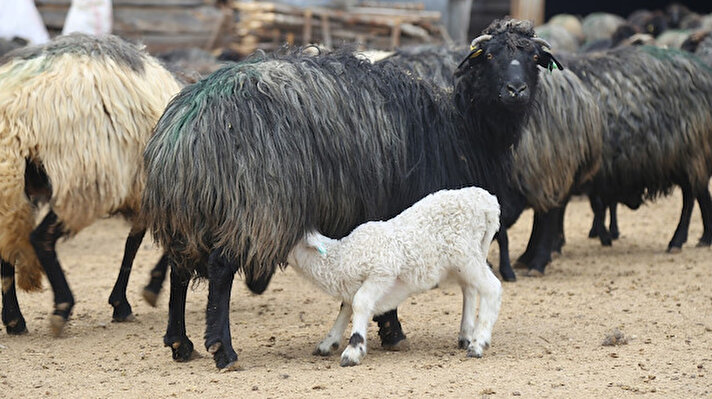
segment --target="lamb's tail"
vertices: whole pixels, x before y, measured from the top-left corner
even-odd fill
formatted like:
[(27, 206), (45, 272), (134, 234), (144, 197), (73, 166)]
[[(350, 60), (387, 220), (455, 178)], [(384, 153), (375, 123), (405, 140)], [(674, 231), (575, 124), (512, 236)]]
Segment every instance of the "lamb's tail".
[(490, 194), (486, 194), (481, 202), (481, 206), (485, 215), (486, 225), (485, 231), (482, 238), (481, 247), (483, 254), (487, 256), (491, 244), (500, 227), (500, 206), (495, 196)]

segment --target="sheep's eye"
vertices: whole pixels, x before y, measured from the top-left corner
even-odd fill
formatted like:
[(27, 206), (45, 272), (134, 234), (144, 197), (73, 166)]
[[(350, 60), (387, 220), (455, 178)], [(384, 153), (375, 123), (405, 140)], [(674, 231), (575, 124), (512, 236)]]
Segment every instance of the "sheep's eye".
[(539, 59), (539, 55), (537, 54), (536, 53), (533, 57), (533, 58), (536, 63)]
[(488, 53), (486, 56), (487, 60), (492, 60), (494, 56), (492, 55), (494, 54)]

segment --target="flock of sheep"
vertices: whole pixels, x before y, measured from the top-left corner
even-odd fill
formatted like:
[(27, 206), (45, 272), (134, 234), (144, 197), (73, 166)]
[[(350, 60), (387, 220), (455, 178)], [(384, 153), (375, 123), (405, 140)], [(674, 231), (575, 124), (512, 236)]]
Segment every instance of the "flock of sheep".
[[(59, 336), (75, 303), (55, 252), (57, 239), (76, 233), (104, 215), (120, 214), (132, 222), (120, 271), (109, 300), (117, 322), (134, 318), (125, 293), (134, 258), (147, 229), (165, 251), (143, 295), (153, 305), (170, 269), (169, 318), (164, 341), (177, 361), (189, 361), (194, 348), (185, 328), (185, 302), (190, 279), (197, 276), (208, 280), (205, 345), (219, 369), (233, 369), (237, 363), (229, 322), (230, 293), (235, 273), (242, 274), (251, 292), (263, 293), (277, 268), (289, 265), (344, 303), (333, 327), (314, 352), (326, 356), (338, 348), (352, 314), (352, 333), (340, 361), (345, 367), (359, 364), (366, 353), (366, 328), (371, 317), (378, 322), (381, 345), (396, 348), (406, 340), (395, 308), (410, 294), (435, 287), (447, 275), (455, 276), (463, 291), (463, 311), (458, 344), (469, 356), (480, 357), (489, 344), (500, 305), (502, 287), (485, 260), (492, 239), (499, 241), (501, 278), (513, 282), (517, 266), (530, 276), (542, 276), (553, 254), (564, 246), (563, 216), (571, 195), (588, 194), (595, 216), (591, 234), (609, 246), (618, 233), (614, 207), (620, 202), (634, 208), (679, 186), (684, 196), (680, 220), (667, 250), (678, 252), (686, 241), (694, 201), (700, 205), (704, 229), (699, 245), (712, 245), (712, 198), (707, 187), (712, 170), (712, 41), (707, 30), (712, 20), (675, 5), (662, 12), (636, 12), (626, 21), (612, 15), (594, 14), (583, 20), (561, 15), (535, 31), (530, 22), (505, 19), (495, 21), (465, 48), (423, 47), (401, 50), (377, 62), (351, 50), (323, 51), (308, 47), (256, 54), (239, 63), (229, 63), (193, 85), (175, 65), (157, 60), (140, 48), (115, 37), (61, 36), (46, 45), (17, 48), (0, 60), (0, 247), (2, 287), (2, 322), (9, 334), (27, 333), (15, 289), (38, 290), (45, 273), (55, 296), (50, 328)], [(512, 267), (506, 231), (528, 207), (536, 211), (529, 245)], [(669, 27), (691, 29), (675, 50), (663, 38)], [(49, 209), (39, 224), (35, 222), (44, 203)], [(611, 209), (610, 230), (604, 223), (606, 209)]]

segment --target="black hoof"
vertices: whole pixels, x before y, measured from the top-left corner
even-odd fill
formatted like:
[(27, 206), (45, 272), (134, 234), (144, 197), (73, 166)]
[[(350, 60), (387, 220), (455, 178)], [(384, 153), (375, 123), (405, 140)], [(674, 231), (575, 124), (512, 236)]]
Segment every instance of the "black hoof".
[(500, 272), (502, 277), (503, 281), (510, 282), (514, 282), (517, 280), (516, 277), (515, 273), (512, 271), (508, 272)]
[(698, 241), (697, 246), (698, 247), (708, 247), (712, 245), (712, 238), (703, 237)]
[(25, 334), (28, 332), (24, 318), (22, 316), (18, 319), (16, 319), (9, 322), (5, 323), (7, 333), (11, 335), (20, 335)]
[(610, 235), (613, 240), (615, 240), (619, 239), (620, 235), (619, 231), (615, 230), (610, 230)]
[(588, 238), (594, 239), (598, 237), (598, 234), (596, 229), (592, 228), (589, 232), (588, 234)]
[(62, 333), (65, 326), (71, 314), (73, 306), (73, 302), (68, 302), (55, 305), (55, 309), (50, 317), (50, 326), (52, 333), (55, 337), (59, 337)]
[(114, 308), (112, 317), (113, 321), (117, 322), (134, 321), (135, 319), (132, 313), (132, 309), (130, 305), (127, 301), (121, 301), (117, 303), (111, 303)]
[(672, 245), (668, 247), (667, 252), (672, 254), (676, 254), (681, 253), (682, 249), (681, 246), (676, 246)]
[(142, 292), (142, 295), (144, 299), (150, 306), (155, 307), (157, 306), (157, 302), (159, 297), (159, 293), (158, 291), (154, 291), (150, 286), (146, 286)]
[(458, 348), (461, 349), (466, 349), (469, 347), (470, 343), (470, 341), (466, 339), (462, 339), (462, 338), (458, 340)]
[(172, 357), (174, 361), (179, 362), (186, 362), (190, 360), (193, 353), (194, 347), (192, 342), (186, 337), (179, 340), (172, 340), (172, 342), (166, 342), (166, 346), (170, 347), (172, 351)]
[(208, 348), (208, 351), (213, 354), (213, 358), (215, 362), (216, 367), (221, 370), (228, 368), (233, 369), (237, 363), (238, 357), (236, 353), (231, 348), (224, 346), (219, 342), (212, 345)]
[(607, 237), (600, 237), (600, 239), (602, 246), (607, 246), (605, 247), (612, 246), (612, 240), (610, 236), (605, 236)]

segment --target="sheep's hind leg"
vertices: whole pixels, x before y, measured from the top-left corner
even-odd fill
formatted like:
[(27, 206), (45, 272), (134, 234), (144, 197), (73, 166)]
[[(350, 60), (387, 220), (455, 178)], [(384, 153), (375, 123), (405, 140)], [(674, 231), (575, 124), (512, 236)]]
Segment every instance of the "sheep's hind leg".
[(697, 200), (700, 207), (704, 231), (697, 245), (699, 247), (707, 247), (712, 245), (712, 198), (708, 189), (704, 188), (697, 196)]
[(15, 273), (15, 269), (12, 264), (0, 259), (0, 276), (2, 283), (2, 320), (3, 324), (6, 328), (8, 334), (17, 335), (27, 333), (25, 320), (21, 313), (16, 293), (16, 289), (14, 277)]
[(236, 264), (219, 255), (217, 250), (212, 252), (208, 262), (208, 270), (209, 290), (206, 317), (205, 348), (212, 354), (217, 368), (224, 370), (238, 370), (238, 357), (232, 346), (229, 319), (229, 311), (230, 297), (234, 276), (237, 270)]
[(172, 266), (170, 273), (170, 283), (169, 306), (168, 325), (164, 339), (164, 344), (172, 349), (172, 357), (175, 361), (182, 362), (190, 360), (194, 348), (193, 344), (188, 338), (186, 334), (185, 319), (185, 310), (188, 286), (190, 279), (189, 273)]
[(605, 214), (607, 208), (600, 197), (593, 195), (589, 195), (590, 202), (594, 215), (593, 224), (588, 237), (593, 238), (597, 237), (600, 239), (602, 246), (612, 246), (612, 239), (609, 232), (605, 226)]
[(508, 239), (507, 229), (503, 227), (504, 223), (501, 223), (501, 227), (496, 235), (496, 237), (500, 250), (500, 264), (499, 269), (501, 277), (505, 281), (511, 282), (516, 281), (516, 276), (512, 268), (510, 261)]
[(127, 287), (133, 263), (136, 255), (146, 231), (145, 229), (135, 231), (132, 229), (127, 238), (125, 245), (124, 254), (121, 265), (120, 272), (108, 300), (110, 305), (114, 308), (112, 320), (119, 322), (136, 320), (132, 313), (132, 309), (127, 299), (126, 295)]
[(144, 299), (150, 306), (155, 307), (157, 303), (160, 292), (167, 273), (167, 269), (169, 264), (169, 259), (168, 255), (164, 253), (163, 255), (150, 273), (150, 282), (143, 288), (142, 295)]
[(71, 313), (74, 303), (74, 299), (63, 272), (57, 258), (55, 247), (57, 241), (64, 233), (62, 224), (54, 212), (50, 211), (45, 217), (38, 227), (31, 233), (30, 238), (31, 243), (41, 264), (43, 267), (54, 293), (54, 310), (50, 320), (52, 332), (56, 336), (60, 335)]
[(313, 353), (314, 355), (325, 356), (331, 355), (334, 351), (338, 349), (344, 333), (348, 325), (352, 313), (352, 309), (351, 305), (342, 302), (339, 313), (333, 326), (327, 335), (317, 346)]
[(392, 284), (385, 282), (371, 279), (367, 279), (358, 290), (354, 296), (352, 304), (353, 315), (352, 326), (352, 332), (348, 345), (342, 353), (340, 365), (343, 367), (354, 366), (359, 364), (367, 352), (366, 335), (369, 320), (373, 314), (376, 304)]
[(683, 205), (679, 222), (672, 239), (668, 245), (667, 253), (680, 253), (682, 246), (687, 240), (690, 221), (692, 212), (694, 205), (694, 197), (691, 188), (687, 185), (682, 185)]
[[(490, 345), (492, 329), (498, 317), (501, 303), (502, 287), (500, 282), (484, 262), (473, 261), (467, 267), (462, 269), (460, 273), (460, 281), (463, 292), (463, 311), (460, 334), (458, 344), (462, 348), (467, 348), (467, 357), (481, 357), (484, 351)], [(480, 296), (480, 306), (479, 313), (474, 323), (476, 296), (478, 292)]]

